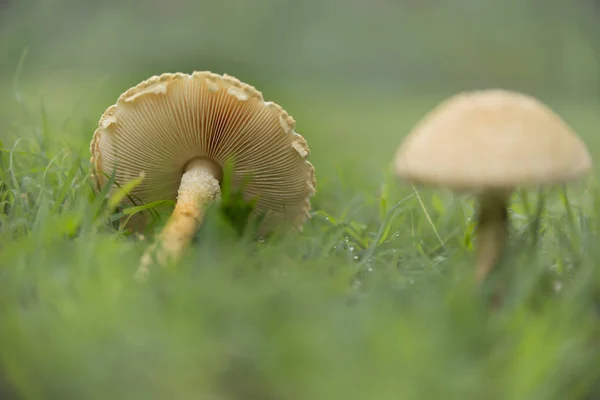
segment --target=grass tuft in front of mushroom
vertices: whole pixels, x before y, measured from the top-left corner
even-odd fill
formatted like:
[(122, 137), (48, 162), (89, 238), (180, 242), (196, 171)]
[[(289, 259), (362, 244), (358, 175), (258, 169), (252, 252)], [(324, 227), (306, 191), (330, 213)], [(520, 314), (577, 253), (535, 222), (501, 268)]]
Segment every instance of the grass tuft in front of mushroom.
[[(453, 195), (449, 190), (399, 184), (388, 166), (403, 135), (445, 95), (416, 99), (381, 99), (377, 106), (368, 100), (337, 98), (334, 90), (316, 99), (313, 90), (275, 97), (293, 113), (311, 149), (310, 159), (319, 175), (319, 190), (312, 202), (311, 216), (301, 232), (286, 231), (259, 241), (252, 234), (257, 228), (238, 224), (253, 207), (222, 187), (221, 207), (210, 207), (177, 269), (156, 269), (142, 286), (133, 279), (140, 258), (154, 238), (149, 234), (135, 235), (118, 227), (131, 210), (118, 205), (131, 188), (97, 194), (89, 170), (89, 137), (100, 113), (122, 88), (105, 87), (93, 96), (94, 105), (67, 121), (64, 113), (50, 113), (43, 118), (36, 100), (21, 102), (8, 131), (2, 133), (0, 152), (0, 397), (31, 399), (163, 399), (174, 398), (239, 399), (595, 399), (600, 397), (599, 268), (600, 191), (596, 183), (583, 182), (566, 188), (516, 189), (507, 208), (511, 224), (505, 247), (502, 273), (511, 276), (499, 311), (489, 312), (483, 291), (472, 281), (477, 205), (471, 197)], [(554, 104), (555, 108), (584, 140), (594, 160), (600, 155), (600, 115), (593, 104)], [(152, 231), (165, 223), (174, 204), (167, 201), (146, 209), (156, 220)]]

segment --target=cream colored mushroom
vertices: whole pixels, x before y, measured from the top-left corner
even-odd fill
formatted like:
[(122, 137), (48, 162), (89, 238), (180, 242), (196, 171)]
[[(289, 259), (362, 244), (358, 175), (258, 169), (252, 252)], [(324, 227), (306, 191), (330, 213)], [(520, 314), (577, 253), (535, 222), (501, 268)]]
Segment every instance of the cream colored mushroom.
[[(286, 223), (299, 229), (307, 218), (310, 208), (310, 198), (315, 192), (314, 167), (307, 160), (309, 149), (303, 137), (294, 131), (295, 121), (279, 105), (264, 101), (260, 92), (230, 76), (203, 72), (195, 72), (191, 75), (180, 73), (168, 73), (153, 77), (128, 90), (102, 115), (90, 146), (94, 176), (101, 187), (114, 175), (114, 185), (123, 185), (143, 173), (144, 179), (130, 194), (146, 203), (167, 199), (176, 199), (176, 207), (156, 241), (142, 257), (139, 273), (144, 275), (151, 262), (151, 255), (156, 246), (158, 261), (162, 264), (177, 261), (202, 222), (206, 207), (219, 197), (224, 165), (233, 161), (232, 187), (237, 189), (246, 177), (251, 179), (243, 188), (244, 199), (257, 198), (257, 203), (252, 215), (264, 217), (259, 228), (262, 233), (266, 233)], [(137, 221), (135, 228), (143, 227), (145, 221)]]
[(592, 160), (585, 145), (566, 123), (547, 106), (531, 96), (509, 90), (492, 89), (458, 93), (439, 104), (415, 126), (398, 149), (394, 161), (395, 173), (401, 178), (412, 183), (446, 187), (458, 192), (469, 192), (478, 195), (478, 217), (476, 263), (476, 281), (481, 283), (497, 263), (504, 247), (508, 231), (508, 200), (515, 188), (565, 183), (583, 176), (591, 170)]

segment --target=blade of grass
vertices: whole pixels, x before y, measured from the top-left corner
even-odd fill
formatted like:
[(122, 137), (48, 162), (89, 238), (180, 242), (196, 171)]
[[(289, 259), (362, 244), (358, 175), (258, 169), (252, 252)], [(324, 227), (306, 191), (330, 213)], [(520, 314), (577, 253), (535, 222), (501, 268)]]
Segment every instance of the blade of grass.
[(395, 216), (400, 206), (410, 199), (413, 195), (412, 194), (402, 199), (392, 206), (387, 212), (384, 219), (380, 225), (379, 229), (374, 239), (363, 256), (360, 265), (363, 266), (372, 256), (376, 248), (379, 244), (388, 224), (388, 221), (391, 221)]
[(422, 200), (416, 187), (413, 184), (412, 188), (415, 195), (423, 212), (437, 239), (442, 249), (445, 248), (444, 242), (443, 241), (425, 206)]

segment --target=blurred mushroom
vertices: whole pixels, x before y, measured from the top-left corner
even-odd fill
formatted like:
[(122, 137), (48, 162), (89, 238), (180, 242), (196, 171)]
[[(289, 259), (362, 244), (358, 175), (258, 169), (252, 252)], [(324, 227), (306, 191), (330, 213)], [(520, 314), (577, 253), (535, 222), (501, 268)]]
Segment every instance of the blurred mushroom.
[[(243, 188), (244, 200), (257, 199), (253, 215), (263, 217), (258, 232), (263, 234), (288, 223), (294, 228), (301, 228), (310, 210), (310, 198), (315, 192), (314, 167), (306, 160), (310, 152), (303, 137), (294, 131), (295, 121), (279, 106), (271, 102), (265, 102), (260, 92), (230, 76), (203, 72), (195, 72), (191, 75), (180, 73), (168, 73), (153, 77), (128, 90), (120, 96), (116, 104), (108, 108), (102, 116), (90, 146), (95, 179), (101, 187), (113, 175), (115, 184), (123, 185), (143, 173), (143, 180), (130, 194), (145, 203), (168, 199), (176, 199), (176, 206), (154, 245), (142, 257), (139, 273), (145, 274), (151, 262), (151, 254), (156, 246), (158, 261), (162, 264), (178, 260), (182, 251), (191, 241), (203, 219), (206, 207), (214, 200), (220, 197), (220, 185), (223, 178), (223, 168), (227, 162), (233, 161), (232, 188), (238, 189), (246, 177), (250, 178)], [(145, 226), (146, 218), (138, 219), (132, 226), (135, 231)]]
[(476, 281), (481, 284), (499, 260), (508, 234), (508, 199), (517, 186), (529, 187), (565, 183), (583, 176), (591, 170), (592, 160), (585, 145), (563, 120), (545, 105), (531, 96), (516, 92), (498, 89), (458, 93), (439, 104), (415, 126), (398, 149), (394, 161), (394, 169), (397, 176), (412, 183), (446, 187), (457, 192), (469, 192), (477, 195), (478, 213), (476, 264)]

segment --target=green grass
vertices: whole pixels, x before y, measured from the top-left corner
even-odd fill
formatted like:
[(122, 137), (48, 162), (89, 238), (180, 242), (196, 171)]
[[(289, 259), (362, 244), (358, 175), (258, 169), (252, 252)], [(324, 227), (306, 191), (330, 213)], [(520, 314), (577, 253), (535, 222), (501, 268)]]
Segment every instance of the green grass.
[[(473, 202), (441, 190), (414, 189), (395, 180), (389, 173), (389, 162), (404, 133), (431, 106), (444, 96), (355, 98), (336, 91), (288, 92), (282, 86), (264, 96), (282, 103), (298, 122), (298, 130), (307, 138), (318, 178), (313, 216), (301, 234), (281, 234), (264, 241), (254, 241), (248, 231), (241, 235), (215, 205), (192, 247), (177, 269), (156, 270), (145, 285), (132, 280), (140, 256), (151, 238), (142, 239), (118, 232), (110, 221), (117, 211), (93, 193), (89, 179), (87, 146), (98, 117), (123, 88), (110, 85), (89, 95), (89, 87), (58, 93), (56, 101), (39, 103), (53, 88), (47, 85), (18, 105), (12, 92), (3, 98), (0, 170), (0, 393), (26, 399), (353, 399), (594, 399), (600, 397), (600, 324), (597, 306), (600, 287), (598, 232), (600, 220), (600, 194), (593, 180), (561, 190), (518, 192), (511, 205), (512, 233), (503, 268), (482, 291), (472, 284)], [(554, 104), (582, 135), (595, 157), (600, 156), (600, 139), (595, 135), (600, 119), (595, 104)], [(503, 308), (493, 313), (487, 308), (489, 295), (499, 288), (507, 290)]]

